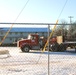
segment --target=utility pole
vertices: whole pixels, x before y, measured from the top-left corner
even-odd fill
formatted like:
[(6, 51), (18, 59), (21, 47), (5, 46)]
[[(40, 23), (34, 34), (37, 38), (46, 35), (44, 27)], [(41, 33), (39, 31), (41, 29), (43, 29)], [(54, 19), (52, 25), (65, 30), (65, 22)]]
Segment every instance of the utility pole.
[(69, 16), (68, 18), (70, 18), (70, 23), (71, 25), (72, 21), (73, 16)]
[(69, 29), (69, 38), (73, 37), (71, 35), (72, 33), (71, 32), (72, 28), (71, 23), (72, 25), (72, 20), (73, 16), (69, 16), (68, 18), (70, 18), (70, 22)]

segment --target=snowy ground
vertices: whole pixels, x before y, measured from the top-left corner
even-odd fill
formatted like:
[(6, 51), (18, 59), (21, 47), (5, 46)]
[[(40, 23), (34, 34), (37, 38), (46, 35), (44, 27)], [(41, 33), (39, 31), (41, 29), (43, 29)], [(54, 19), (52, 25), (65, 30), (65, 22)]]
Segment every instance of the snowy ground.
[[(9, 57), (8, 58), (6, 54), (4, 55), (0, 55), (0, 75), (76, 75), (76, 53), (74, 52), (70, 52), (72, 51), (68, 52), (49, 52), (49, 60), (48, 59), (48, 53), (47, 51), (43, 53), (39, 51), (32, 51), (28, 53), (23, 53), (16, 47), (0, 47), (0, 50), (9, 50), (9, 52), (11, 56)], [(49, 61), (49, 65), (48, 62), (48, 60)]]

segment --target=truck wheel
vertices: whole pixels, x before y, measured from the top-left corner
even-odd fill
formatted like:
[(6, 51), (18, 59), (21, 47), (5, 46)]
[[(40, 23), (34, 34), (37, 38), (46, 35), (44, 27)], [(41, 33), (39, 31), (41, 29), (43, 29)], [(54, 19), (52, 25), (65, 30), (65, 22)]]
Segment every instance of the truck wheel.
[(56, 43), (52, 45), (51, 50), (52, 51), (54, 52), (59, 51), (59, 45), (60, 44)]
[(64, 44), (60, 44), (59, 47), (59, 51), (63, 52), (66, 51), (66, 46)]
[(29, 52), (29, 47), (28, 46), (24, 46), (22, 49), (23, 52)]

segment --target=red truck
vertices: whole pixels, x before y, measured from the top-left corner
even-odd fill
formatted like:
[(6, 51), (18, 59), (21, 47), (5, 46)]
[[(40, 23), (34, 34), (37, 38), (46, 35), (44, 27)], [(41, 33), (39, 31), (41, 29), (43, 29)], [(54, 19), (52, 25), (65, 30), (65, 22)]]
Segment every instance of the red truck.
[[(22, 39), (22, 40), (20, 40), (17, 42), (17, 47), (20, 47), (23, 52), (29, 52), (29, 50), (38, 50), (42, 48), (43, 50), (44, 46), (46, 43), (47, 42), (47, 38), (44, 38), (44, 37), (39, 37), (39, 35), (38, 34), (30, 34), (28, 35), (27, 39)], [(49, 40), (49, 49), (50, 51), (65, 51), (66, 50), (66, 48), (70, 46), (70, 47), (73, 47), (74, 46), (75, 48), (76, 42), (62, 42), (62, 43), (60, 43), (58, 42), (57, 37), (50, 38), (50, 40)], [(60, 39), (59, 40), (60, 40)], [(76, 48), (75, 49), (76, 49)]]
[(27, 38), (28, 39), (23, 39), (18, 41), (17, 43), (17, 47), (20, 47), (23, 52), (29, 52), (29, 50), (38, 50), (44, 45), (40, 44), (43, 43), (43, 39), (44, 38), (40, 39), (38, 34), (29, 34)]

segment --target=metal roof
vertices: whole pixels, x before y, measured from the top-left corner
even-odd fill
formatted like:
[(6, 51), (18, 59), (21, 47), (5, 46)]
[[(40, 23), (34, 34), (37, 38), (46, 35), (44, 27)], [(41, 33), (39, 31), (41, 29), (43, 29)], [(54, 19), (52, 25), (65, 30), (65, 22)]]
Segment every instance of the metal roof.
[[(48, 28), (13, 28), (9, 31), (12, 32), (48, 32)], [(8, 31), (10, 29), (8, 28), (4, 28), (0, 29), (0, 30), (4, 31)], [(50, 29), (50, 31), (51, 31), (51, 30)]]

